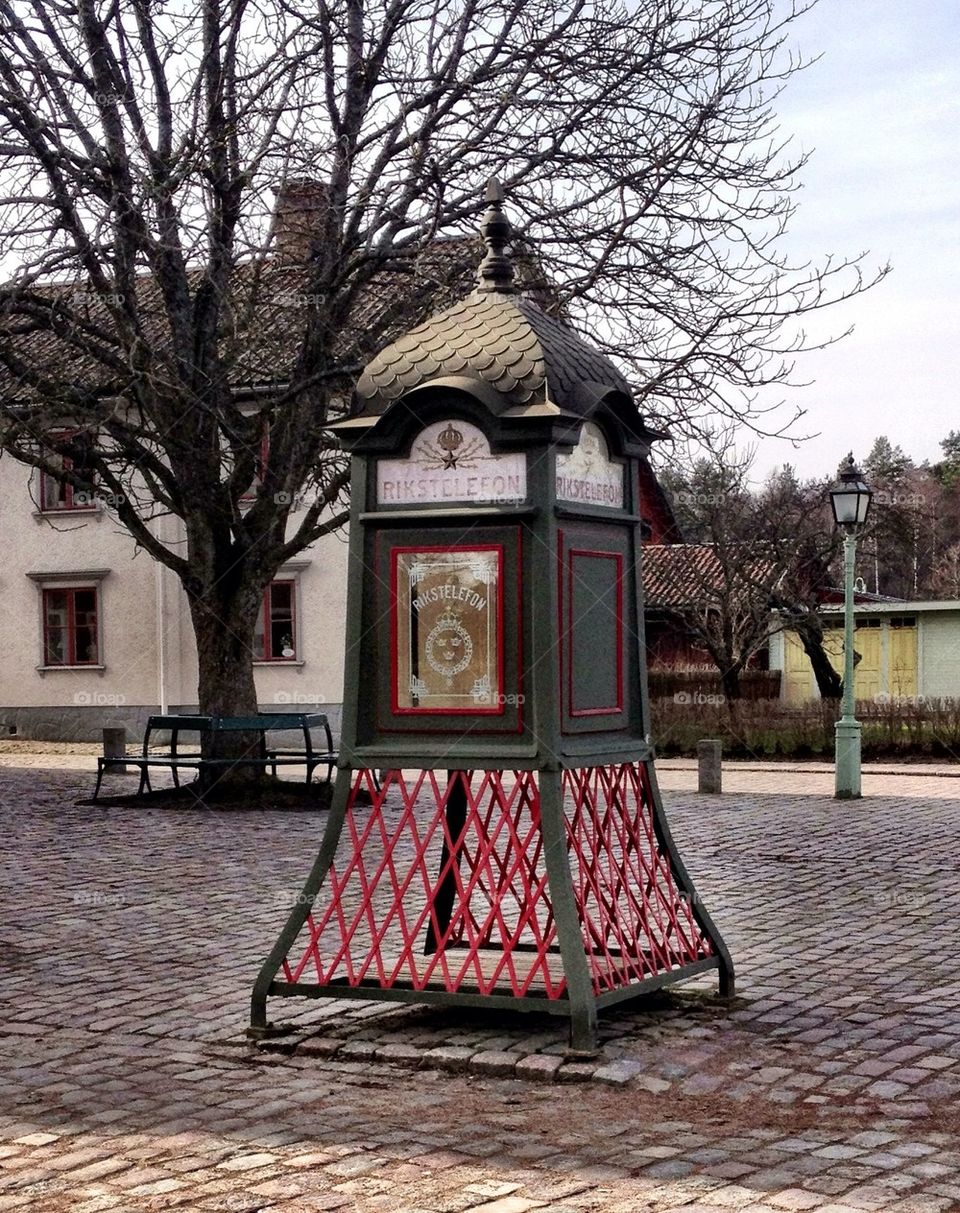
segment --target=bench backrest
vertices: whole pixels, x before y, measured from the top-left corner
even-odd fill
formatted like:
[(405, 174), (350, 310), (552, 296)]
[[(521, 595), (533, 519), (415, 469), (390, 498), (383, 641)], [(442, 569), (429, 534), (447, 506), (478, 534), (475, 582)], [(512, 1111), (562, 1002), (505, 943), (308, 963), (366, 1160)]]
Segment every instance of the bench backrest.
[(185, 715), (155, 715), (148, 718), (143, 740), (143, 755), (147, 755), (152, 733), (158, 731), (169, 731), (174, 742), (179, 731), (188, 731), (200, 733), (209, 731), (213, 725), (213, 717), (196, 714)]
[(266, 713), (248, 717), (215, 717), (213, 725), (214, 731), (250, 731), (301, 730), (305, 728), (320, 727), (327, 722), (326, 716), (318, 714), (288, 713)]
[[(306, 749), (308, 753), (317, 752), (329, 753), (333, 751), (333, 740), (327, 716), (322, 714), (302, 714), (294, 717), (296, 725), (282, 724), (278, 727), (273, 722), (274, 717), (270, 715), (265, 717), (265, 735), (268, 748), (279, 751), (284, 748)], [(291, 737), (288, 732), (295, 728), (300, 737)]]
[(332, 739), (327, 716), (323, 714), (291, 713), (266, 713), (247, 717), (213, 717), (196, 714), (149, 716), (144, 734), (143, 751), (146, 755), (152, 731), (170, 731), (174, 745), (178, 732), (258, 732), (266, 737), (267, 733), (296, 731), (309, 752), (315, 748), (311, 730), (320, 730), (324, 750), (332, 750)]
[(213, 717), (196, 714), (187, 714), (185, 715), (155, 715), (148, 717), (147, 729), (171, 729), (175, 728), (183, 730), (208, 731), (212, 726)]

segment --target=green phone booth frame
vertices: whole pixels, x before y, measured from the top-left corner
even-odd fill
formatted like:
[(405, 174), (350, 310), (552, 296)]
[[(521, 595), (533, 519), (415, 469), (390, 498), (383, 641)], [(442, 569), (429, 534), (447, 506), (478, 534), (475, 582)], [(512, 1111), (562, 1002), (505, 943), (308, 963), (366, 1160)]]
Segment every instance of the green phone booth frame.
[(708, 969), (718, 969), (721, 994), (732, 995), (735, 978), (728, 950), (697, 895), (669, 832), (655, 775), (646, 682), (641, 566), (643, 534), (640, 468), (656, 435), (645, 427), (623, 379), (609, 361), (564, 324), (515, 291), (503, 197), (493, 184), (483, 230), (487, 250), (475, 293), (386, 348), (360, 378), (354, 415), (336, 427), (352, 458), (345, 690), (338, 772), (323, 842), (303, 889), (261, 970), (253, 991), (251, 1035), (268, 1035), (267, 999), (272, 996), (380, 999), (547, 1012), (567, 1016), (575, 1049), (595, 1048), (598, 1010)]

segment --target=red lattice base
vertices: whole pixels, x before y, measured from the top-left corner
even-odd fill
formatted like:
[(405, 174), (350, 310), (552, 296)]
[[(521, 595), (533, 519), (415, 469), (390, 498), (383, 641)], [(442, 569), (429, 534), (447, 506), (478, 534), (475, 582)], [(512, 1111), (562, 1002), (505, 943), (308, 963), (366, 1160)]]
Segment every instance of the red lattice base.
[(679, 886), (668, 855), (656, 836), (654, 804), (647, 769), (642, 763), (586, 768), (564, 772), (563, 782), (569, 861), (578, 912), (595, 994), (616, 989), (710, 957), (713, 953), (711, 942), (694, 916), (690, 896)]
[[(432, 771), (421, 772), (409, 783), (399, 771), (391, 771), (377, 792), (370, 772), (360, 771), (353, 782), (339, 847), (321, 893), (306, 924), (310, 940), (296, 964), (286, 960), (282, 968), (286, 981), (344, 982), (353, 987), (369, 982), (386, 989), (399, 984), (414, 990), (430, 989), (560, 997), (564, 986), (545, 868), (537, 786), (532, 772), (518, 772), (506, 783), (498, 771), (475, 777), (467, 792), (465, 820), (460, 828), (451, 825), (447, 810), (450, 786), (441, 787)], [(370, 808), (356, 802), (361, 787), (372, 796)]]
[[(303, 927), (308, 939), (284, 958), (281, 972), (286, 983), (559, 999), (566, 997), (566, 984), (544, 855), (545, 841), (537, 776), (531, 772), (477, 772), (439, 783), (434, 772), (424, 770), (409, 782), (400, 771), (390, 771), (379, 790), (368, 770), (355, 774), (333, 862)], [(646, 769), (642, 763), (567, 771), (563, 777), (565, 837), (555, 840), (565, 848), (569, 885), (595, 996), (710, 958), (711, 942), (697, 921), (654, 827), (655, 809)]]

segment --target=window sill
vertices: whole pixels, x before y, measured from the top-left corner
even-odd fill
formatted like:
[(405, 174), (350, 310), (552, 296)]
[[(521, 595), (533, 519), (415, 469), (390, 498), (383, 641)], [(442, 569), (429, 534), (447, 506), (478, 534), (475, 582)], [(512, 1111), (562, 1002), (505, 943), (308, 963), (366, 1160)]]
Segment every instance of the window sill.
[(90, 507), (79, 507), (55, 509), (33, 510), (33, 518), (39, 523), (45, 519), (52, 518), (60, 519), (78, 517), (94, 518), (100, 520), (105, 512), (96, 506)]
[(102, 673), (106, 670), (106, 666), (102, 664), (78, 664), (74, 665), (62, 664), (57, 664), (53, 665), (38, 665), (36, 668), (37, 672), (43, 675), (49, 672), (58, 672), (62, 671), (71, 672), (82, 672), (84, 671)]

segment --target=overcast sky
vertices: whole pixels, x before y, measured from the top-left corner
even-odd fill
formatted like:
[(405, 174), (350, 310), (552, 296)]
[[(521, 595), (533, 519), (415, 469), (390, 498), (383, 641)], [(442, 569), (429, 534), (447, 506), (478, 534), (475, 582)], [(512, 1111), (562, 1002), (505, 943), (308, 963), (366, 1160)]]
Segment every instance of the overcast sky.
[(757, 471), (790, 461), (802, 476), (828, 475), (850, 448), (861, 459), (877, 436), (884, 433), (918, 461), (939, 458), (939, 439), (960, 426), (960, 76), (960, 3), (956, 0), (824, 0), (796, 27), (795, 43), (808, 57), (822, 52), (821, 60), (791, 81), (778, 105), (784, 131), (793, 131), (801, 148), (815, 151), (805, 172), (789, 248), (814, 255), (870, 250), (869, 265), (891, 261), (893, 273), (872, 291), (827, 315), (834, 332), (855, 324), (855, 332), (832, 349), (807, 355), (798, 366), (799, 377), (816, 382), (788, 397), (808, 410), (797, 430), (820, 435), (794, 449), (787, 442), (767, 439), (758, 444)]

